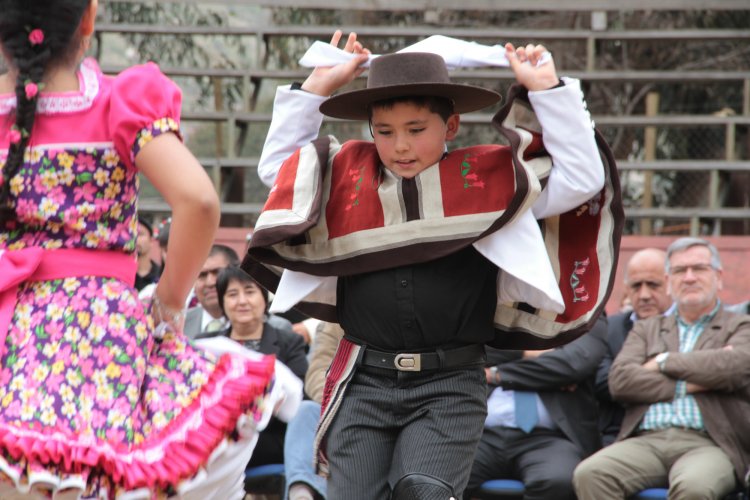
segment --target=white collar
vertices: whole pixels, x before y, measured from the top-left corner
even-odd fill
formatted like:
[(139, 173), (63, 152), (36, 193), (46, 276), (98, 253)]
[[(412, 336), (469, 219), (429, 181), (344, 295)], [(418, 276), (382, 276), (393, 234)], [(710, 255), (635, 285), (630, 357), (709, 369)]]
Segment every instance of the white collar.
[[(87, 58), (81, 63), (78, 73), (79, 91), (52, 93), (41, 93), (37, 102), (37, 114), (49, 114), (47, 115), (82, 111), (90, 108), (99, 92), (100, 84), (100, 72), (97, 62), (92, 58)], [(15, 94), (1, 94), (0, 99), (0, 115), (10, 113), (16, 106), (17, 102)]]

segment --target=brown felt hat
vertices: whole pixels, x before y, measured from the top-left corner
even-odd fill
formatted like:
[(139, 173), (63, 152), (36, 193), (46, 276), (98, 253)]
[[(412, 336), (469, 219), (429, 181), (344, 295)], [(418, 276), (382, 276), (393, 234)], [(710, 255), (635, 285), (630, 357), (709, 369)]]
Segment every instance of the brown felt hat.
[(452, 99), (455, 113), (464, 113), (478, 110), (498, 102), (501, 97), (498, 93), (481, 87), (451, 83), (443, 57), (437, 54), (414, 52), (383, 55), (373, 59), (370, 66), (366, 88), (346, 92), (330, 97), (320, 105), (320, 112), (330, 117), (355, 120), (367, 120), (369, 116), (368, 107), (374, 102), (387, 99), (412, 96), (434, 96)]

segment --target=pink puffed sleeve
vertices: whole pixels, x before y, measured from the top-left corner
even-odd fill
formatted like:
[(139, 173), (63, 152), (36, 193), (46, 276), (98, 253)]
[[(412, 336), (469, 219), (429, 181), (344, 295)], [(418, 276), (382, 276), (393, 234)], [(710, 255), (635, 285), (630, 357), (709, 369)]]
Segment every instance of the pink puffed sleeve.
[(182, 95), (181, 91), (175, 83), (164, 75), (156, 64), (148, 63), (130, 68), (116, 76), (113, 83), (109, 118), (116, 150), (126, 165), (133, 167), (136, 155), (148, 142), (159, 135), (169, 132), (176, 133), (179, 137), (179, 124)]

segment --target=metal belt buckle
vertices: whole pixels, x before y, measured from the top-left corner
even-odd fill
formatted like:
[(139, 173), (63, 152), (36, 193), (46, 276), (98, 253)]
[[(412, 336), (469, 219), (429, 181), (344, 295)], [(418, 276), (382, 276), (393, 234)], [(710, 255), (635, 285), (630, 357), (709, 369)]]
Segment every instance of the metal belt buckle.
[(400, 353), (395, 356), (394, 361), (394, 365), (397, 370), (402, 371), (421, 371), (421, 354), (417, 353)]

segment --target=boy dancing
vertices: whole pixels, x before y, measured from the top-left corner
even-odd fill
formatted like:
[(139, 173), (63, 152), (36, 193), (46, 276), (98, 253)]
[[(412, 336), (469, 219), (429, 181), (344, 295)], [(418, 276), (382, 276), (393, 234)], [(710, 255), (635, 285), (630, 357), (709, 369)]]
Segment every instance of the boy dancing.
[[(278, 89), (272, 122), (259, 166), (260, 177), (273, 188), (260, 217), (243, 267), (276, 293), (275, 305), (279, 310), (294, 306), (318, 318), (339, 322), (346, 332), (329, 371), (318, 438), (320, 471), (329, 475), (328, 499), (437, 498), (461, 497), (486, 416), (485, 343), (508, 348), (543, 348), (563, 343), (585, 332), (600, 313), (611, 287), (622, 220), (613, 162), (604, 143), (599, 147), (577, 80), (559, 80), (552, 59), (542, 62), (544, 46), (506, 47), (506, 54), (520, 86), (511, 92), (508, 103), (493, 120), (512, 146), (483, 145), (447, 152), (446, 143), (457, 136), (461, 114), (497, 103), (499, 95), (486, 89), (451, 83), (442, 56), (425, 53), (399, 53), (373, 58), (366, 88), (329, 96), (359, 75), (369, 54), (351, 34), (344, 49), (356, 55), (350, 62), (314, 70), (303, 84)], [(340, 144), (332, 137), (316, 139), (323, 116), (368, 121), (374, 142), (350, 141)], [(342, 34), (337, 31), (331, 43), (336, 46)]]

